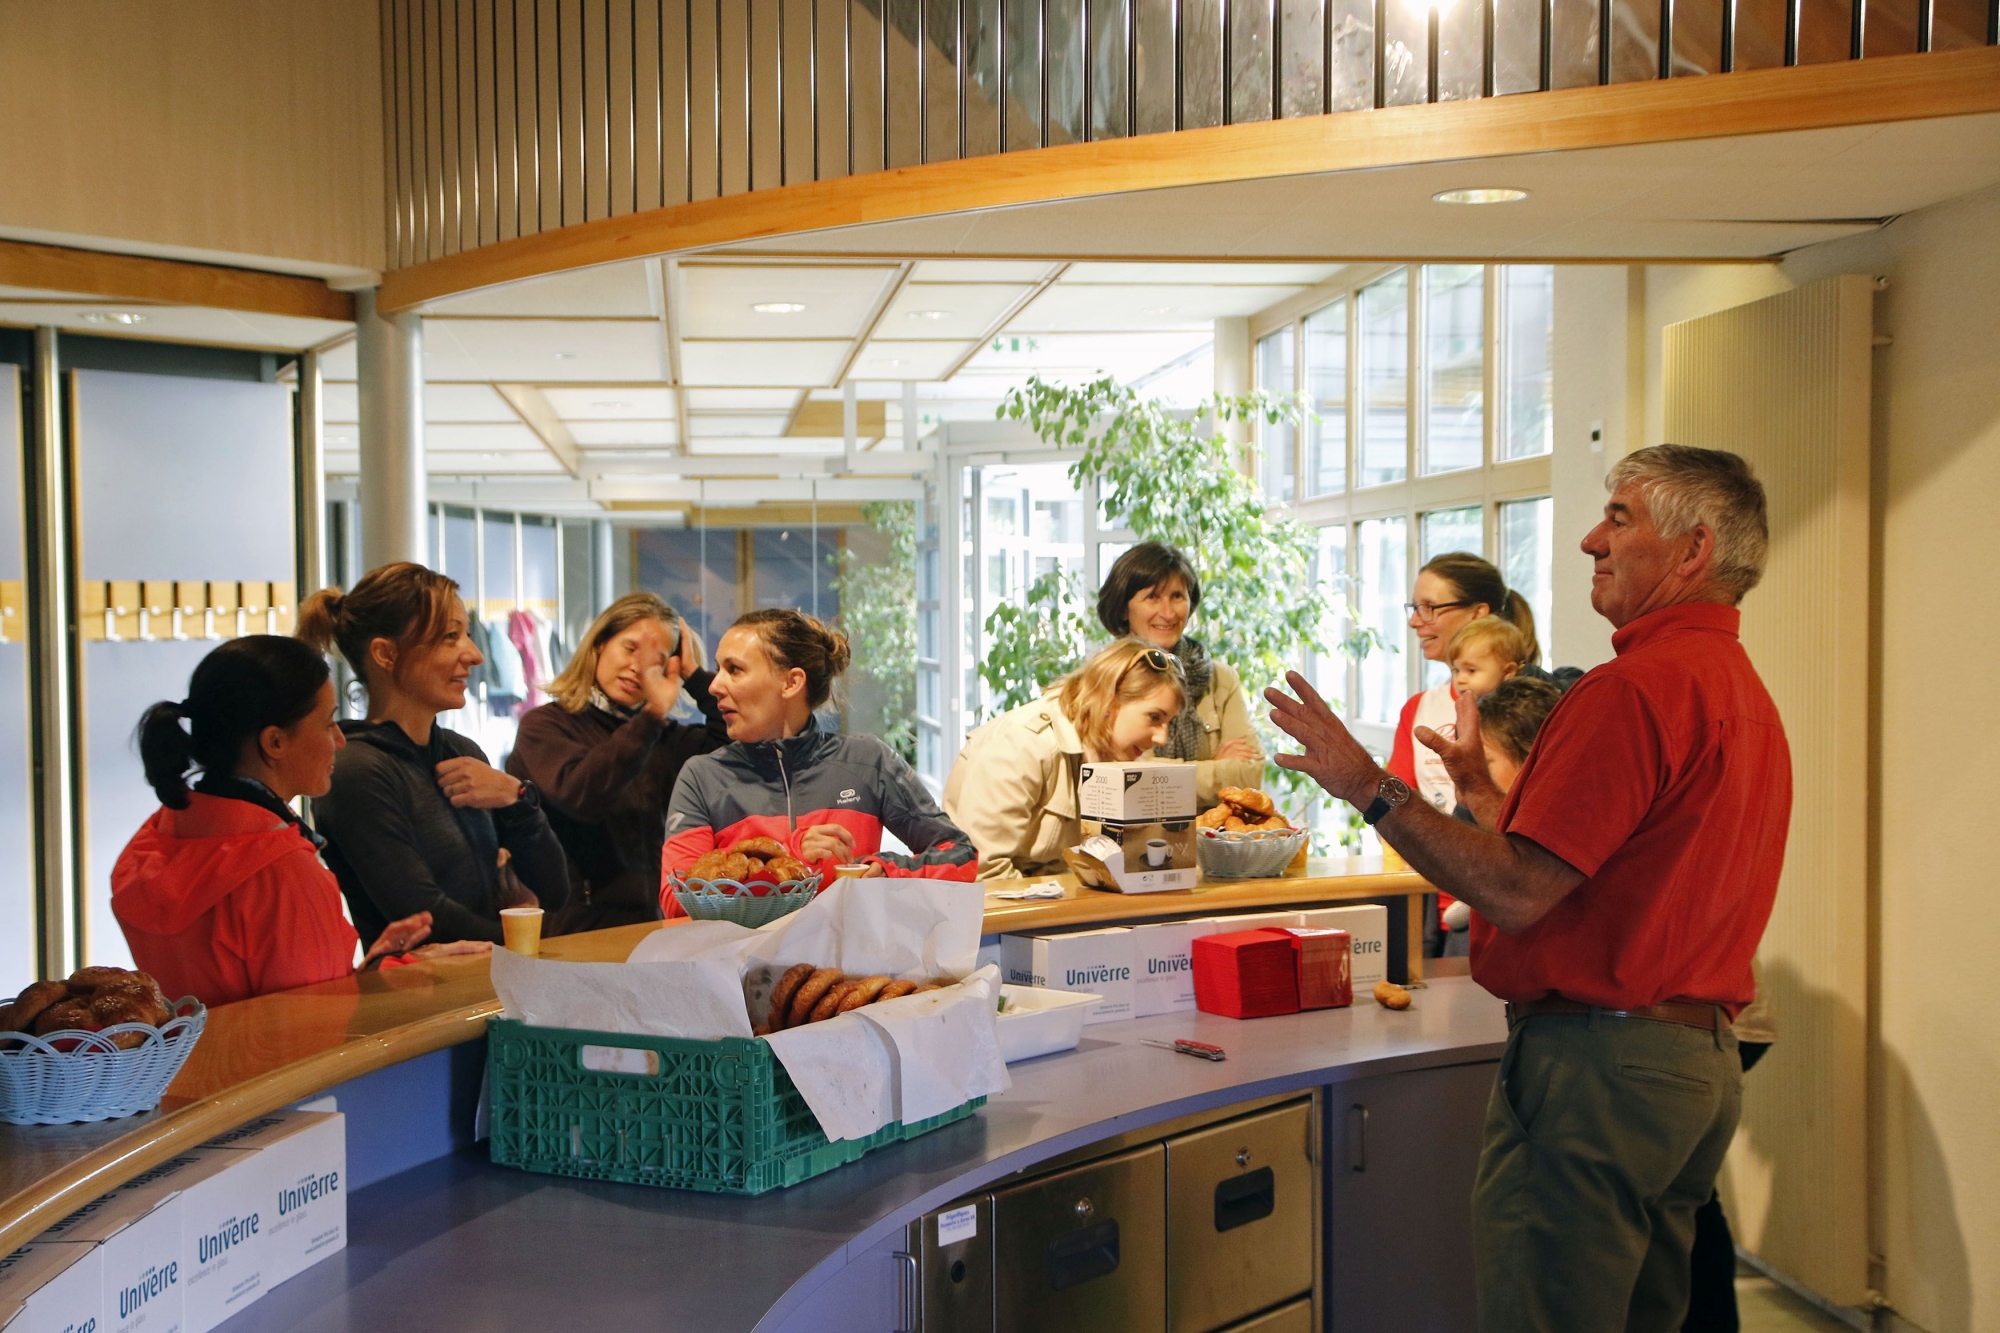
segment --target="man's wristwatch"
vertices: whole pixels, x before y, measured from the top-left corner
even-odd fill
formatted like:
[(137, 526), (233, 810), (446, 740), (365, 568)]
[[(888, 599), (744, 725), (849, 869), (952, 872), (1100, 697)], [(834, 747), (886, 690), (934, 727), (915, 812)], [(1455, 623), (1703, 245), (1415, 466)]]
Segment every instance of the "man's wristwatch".
[(1394, 810), (1412, 798), (1412, 790), (1403, 780), (1393, 774), (1386, 774), (1380, 783), (1375, 798), (1362, 814), (1365, 823), (1372, 827)]

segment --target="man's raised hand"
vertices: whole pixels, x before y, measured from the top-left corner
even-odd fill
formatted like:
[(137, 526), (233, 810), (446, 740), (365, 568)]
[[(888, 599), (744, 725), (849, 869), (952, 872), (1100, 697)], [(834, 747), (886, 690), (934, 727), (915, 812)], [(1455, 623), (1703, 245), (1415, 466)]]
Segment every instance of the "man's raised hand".
[(1428, 727), (1415, 727), (1412, 733), (1413, 739), (1434, 751), (1443, 762), (1457, 791), (1458, 799), (1472, 811), (1482, 827), (1494, 829), (1505, 797), (1491, 778), (1481, 737), (1477, 700), (1469, 691), (1456, 697), (1456, 721), (1451, 738)]
[(1305, 753), (1276, 755), (1277, 765), (1307, 774), (1334, 796), (1364, 809), (1372, 800), (1384, 774), (1366, 750), (1357, 742), (1300, 672), (1288, 672), (1287, 681), (1296, 698), (1273, 686), (1265, 691), (1274, 724), (1300, 743)]

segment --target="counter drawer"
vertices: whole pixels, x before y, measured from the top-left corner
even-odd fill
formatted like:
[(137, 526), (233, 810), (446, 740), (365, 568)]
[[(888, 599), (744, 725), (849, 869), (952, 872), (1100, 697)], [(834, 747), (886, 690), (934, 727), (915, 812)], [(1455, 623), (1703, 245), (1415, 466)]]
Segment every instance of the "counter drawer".
[(1312, 1290), (1314, 1271), (1314, 1201), (1311, 1103), (1303, 1101), (1171, 1139), (1166, 1144), (1168, 1259), (1168, 1333), (1205, 1333)]
[(919, 1327), (924, 1333), (991, 1333), (994, 1315), (994, 1211), (992, 1195), (981, 1195), (960, 1200), (917, 1221), (911, 1252), (917, 1256)]
[(1165, 1148), (1157, 1144), (997, 1192), (993, 1201), (996, 1333), (1163, 1333), (1165, 1326)]
[(1309, 1297), (1304, 1297), (1280, 1308), (1247, 1320), (1228, 1329), (1225, 1333), (1313, 1333), (1312, 1302)]

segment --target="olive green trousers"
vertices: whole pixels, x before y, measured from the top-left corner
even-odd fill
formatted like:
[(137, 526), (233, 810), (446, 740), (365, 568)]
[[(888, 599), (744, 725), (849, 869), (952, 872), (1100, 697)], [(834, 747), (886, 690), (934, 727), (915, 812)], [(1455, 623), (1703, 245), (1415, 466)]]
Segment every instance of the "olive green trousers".
[(1594, 1013), (1533, 1015), (1514, 1026), (1488, 1106), (1485, 1138), (1471, 1206), (1481, 1333), (1677, 1333), (1688, 1305), (1694, 1212), (1707, 1200), (1740, 1116), (1741, 1071), (1734, 1033)]

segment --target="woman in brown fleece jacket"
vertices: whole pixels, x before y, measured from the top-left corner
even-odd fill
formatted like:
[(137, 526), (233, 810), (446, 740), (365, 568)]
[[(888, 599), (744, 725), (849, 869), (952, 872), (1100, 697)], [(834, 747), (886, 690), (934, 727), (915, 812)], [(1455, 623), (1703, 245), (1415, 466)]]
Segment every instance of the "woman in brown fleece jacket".
[[(668, 606), (652, 593), (637, 592), (621, 597), (596, 618), (568, 666), (550, 686), (553, 701), (524, 715), (506, 769), (540, 788), (547, 817), (569, 858), (571, 891), (568, 903), (551, 923), (550, 933), (570, 933), (659, 919), (661, 860), (666, 806), (684, 761), (726, 745), (728, 737), (707, 685), (713, 674), (703, 668), (700, 645)], [(707, 726), (684, 725), (665, 720), (685, 688), (704, 712)]]

